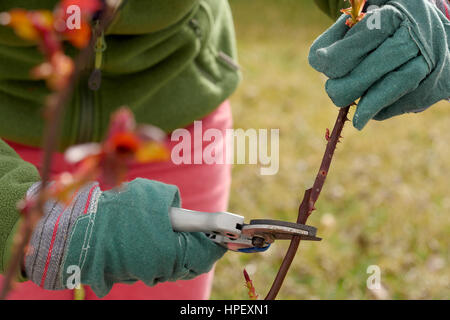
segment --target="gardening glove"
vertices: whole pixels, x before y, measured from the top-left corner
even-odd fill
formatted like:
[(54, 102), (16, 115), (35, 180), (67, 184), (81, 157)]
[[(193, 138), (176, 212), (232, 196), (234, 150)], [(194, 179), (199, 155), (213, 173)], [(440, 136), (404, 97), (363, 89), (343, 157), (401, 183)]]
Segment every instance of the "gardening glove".
[(450, 31), (450, 22), (434, 4), (426, 0), (396, 0), (392, 1), (372, 0), (367, 3), (382, 6), (368, 13), (364, 19), (350, 29), (345, 23), (349, 16), (342, 15), (337, 22), (314, 42), (310, 50), (309, 61), (312, 67), (330, 78), (326, 83), (326, 91), (336, 106), (345, 107), (361, 97), (352, 124), (360, 131), (370, 119), (382, 120), (408, 112), (417, 112), (422, 111), (439, 101), (450, 97), (450, 53), (449, 49)]
[[(40, 221), (34, 231), (25, 258), (25, 269), (28, 278), (38, 285), (48, 290), (72, 289), (79, 284), (89, 285), (99, 298), (105, 296), (115, 283), (132, 283), (140, 279), (147, 285), (152, 286), (160, 282), (193, 278), (210, 270), (216, 260), (222, 257), (226, 250), (210, 240), (202, 233), (174, 232), (169, 217), (169, 207), (180, 206), (180, 197), (177, 187), (145, 179), (137, 179), (124, 185), (117, 191), (101, 191), (97, 183), (93, 183), (81, 189), (70, 204), (66, 205), (53, 201), (48, 201), (45, 206), (45, 215)], [(39, 184), (34, 184), (28, 192), (28, 196), (34, 196), (39, 188)]]

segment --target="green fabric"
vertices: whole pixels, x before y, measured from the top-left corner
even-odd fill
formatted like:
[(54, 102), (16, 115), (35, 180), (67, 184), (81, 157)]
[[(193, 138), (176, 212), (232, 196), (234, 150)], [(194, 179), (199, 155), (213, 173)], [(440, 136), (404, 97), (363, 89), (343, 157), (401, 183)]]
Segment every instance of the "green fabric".
[[(127, 0), (105, 38), (107, 49), (103, 52), (102, 81), (100, 89), (94, 92), (88, 89), (86, 79), (80, 82), (66, 111), (60, 149), (75, 143), (101, 140), (109, 122), (110, 114), (122, 105), (128, 105), (135, 114), (139, 123), (149, 123), (160, 127), (168, 132), (187, 125), (211, 112), (235, 90), (240, 80), (235, 43), (234, 31), (230, 9), (227, 0), (149, 0), (145, 1)], [(36, 47), (17, 39), (9, 28), (0, 26), (0, 124), (0, 137), (25, 144), (36, 146), (40, 145), (44, 125), (41, 107), (48, 92), (43, 81), (33, 81), (29, 79), (29, 70), (43, 60)], [(52, 8), (57, 0), (16, 0), (0, 2), (0, 12), (16, 7), (32, 8)], [(77, 51), (68, 46), (67, 51), (73, 57)], [(85, 77), (92, 72), (88, 68)]]
[[(3, 267), (5, 271), (8, 265), (9, 261), (11, 257), (12, 251), (11, 251), (13, 247), (15, 235), (19, 228), (22, 221), (21, 217), (16, 222), (11, 230), (9, 235), (5, 243), (3, 258)], [(17, 270), (17, 275), (15, 280), (19, 282), (23, 282), (28, 280), (24, 271), (25, 270)], [(3, 273), (3, 269), (0, 273), (0, 274)]]
[[(353, 121), (354, 126), (361, 130), (370, 119), (383, 120), (403, 113), (422, 111), (441, 100), (450, 98), (450, 58), (448, 36), (450, 32), (450, 22), (435, 5), (426, 0), (415, 1), (395, 0), (368, 14), (363, 21), (350, 29), (345, 24), (346, 16), (342, 16), (336, 23), (314, 42), (310, 50), (309, 61), (312, 66), (330, 78), (326, 84), (326, 91), (334, 103), (341, 108), (361, 97)], [(369, 22), (374, 21), (378, 16), (381, 20), (378, 28), (369, 28)]]
[[(180, 199), (177, 187), (144, 179), (137, 179), (125, 185), (119, 192), (111, 191), (104, 192), (99, 198), (97, 212), (79, 217), (73, 228), (62, 269), (66, 270), (73, 265), (79, 266), (81, 270), (81, 283), (91, 286), (97, 296), (103, 297), (110, 291), (114, 283), (122, 282), (129, 283), (141, 280), (148, 285), (152, 286), (160, 282), (193, 278), (210, 270), (215, 262), (227, 251), (210, 240), (202, 233), (173, 232), (168, 213), (170, 206), (180, 206)], [(70, 276), (67, 272), (61, 272), (61, 280), (64, 285)]]
[(1, 206), (0, 235), (0, 274), (5, 271), (10, 255), (10, 250), (14, 234), (13, 230), (17, 229), (17, 223), (19, 219), (19, 214), (16, 208), (17, 202), (22, 199), (28, 189), (32, 184), (40, 179), (39, 175), (35, 167), (21, 159), (4, 141), (0, 140), (0, 202)]

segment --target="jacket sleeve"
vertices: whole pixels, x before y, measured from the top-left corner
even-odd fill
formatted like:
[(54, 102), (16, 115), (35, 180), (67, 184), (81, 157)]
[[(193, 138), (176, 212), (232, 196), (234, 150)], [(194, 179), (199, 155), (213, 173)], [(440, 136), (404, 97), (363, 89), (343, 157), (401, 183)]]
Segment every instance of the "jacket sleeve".
[(39, 174), (36, 168), (31, 164), (21, 159), (17, 153), (8, 145), (4, 141), (0, 139), (0, 273), (4, 273), (7, 266), (7, 262), (10, 256), (11, 247), (15, 229), (19, 219), (19, 214), (16, 208), (17, 202), (23, 198), (32, 184), (40, 180)]
[(344, 8), (348, 8), (351, 4), (347, 1), (343, 0), (314, 0), (318, 7), (325, 13), (333, 19), (336, 20), (341, 14), (340, 10)]

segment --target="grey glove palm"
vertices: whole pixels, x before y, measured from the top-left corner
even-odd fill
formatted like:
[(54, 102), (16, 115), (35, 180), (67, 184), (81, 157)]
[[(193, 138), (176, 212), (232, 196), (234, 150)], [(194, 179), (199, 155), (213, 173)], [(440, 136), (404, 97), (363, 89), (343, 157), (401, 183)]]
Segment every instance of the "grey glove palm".
[(356, 128), (362, 129), (370, 119), (382, 120), (408, 112), (419, 112), (441, 100), (450, 97), (450, 53), (449, 48), (450, 22), (435, 5), (426, 0), (397, 0), (393, 1), (373, 0), (368, 3), (383, 6), (367, 14), (364, 20), (350, 29), (345, 24), (346, 16), (341, 16), (335, 24), (315, 41), (310, 50), (309, 61), (312, 66), (330, 78), (326, 84), (326, 91), (334, 103), (341, 108), (361, 98), (352, 123)]

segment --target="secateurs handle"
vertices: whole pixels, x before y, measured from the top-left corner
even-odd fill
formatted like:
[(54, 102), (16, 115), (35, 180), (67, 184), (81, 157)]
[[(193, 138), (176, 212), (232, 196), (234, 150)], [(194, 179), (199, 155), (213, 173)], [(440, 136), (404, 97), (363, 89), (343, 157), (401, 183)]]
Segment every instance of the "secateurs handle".
[(227, 212), (218, 212), (208, 213), (173, 207), (169, 211), (169, 216), (172, 223), (172, 226), (175, 231), (190, 232), (203, 232), (216, 235), (219, 235), (230, 238), (239, 238), (244, 221), (244, 217), (242, 216)]

